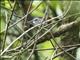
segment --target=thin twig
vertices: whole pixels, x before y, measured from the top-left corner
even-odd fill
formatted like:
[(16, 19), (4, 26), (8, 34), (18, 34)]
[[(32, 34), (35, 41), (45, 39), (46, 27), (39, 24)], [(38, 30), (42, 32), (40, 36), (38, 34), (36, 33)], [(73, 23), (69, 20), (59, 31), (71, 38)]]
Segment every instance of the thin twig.
[[(16, 38), (16, 40), (15, 40), (0, 54), (3, 55), (4, 52), (6, 52), (13, 45), (14, 42), (16, 42), (18, 39), (20, 39), (23, 35), (26, 34), (27, 32), (40, 25), (36, 25), (37, 26), (32, 27), (26, 31), (17, 38)], [(47, 34), (57, 23), (53, 26), (46, 32), (44, 34), (38, 38), (38, 40), (41, 39), (43, 36), (45, 36), (45, 34)], [(77, 23), (76, 24), (79, 23), (80, 21), (76, 23), (76, 21), (74, 23), (72, 22), (72, 23), (70, 23), (70, 26), (73, 26), (73, 24)], [(29, 45), (26, 49), (27, 49), (30, 47), (34, 44), (33, 41), (32, 44)], [(59, 33), (59, 30), (58, 33)], [(64, 31), (62, 30), (64, 32)], [(60, 20), (61, 21), (61, 20)], [(73, 24), (72, 23), (73, 23)], [(69, 25), (69, 24), (68, 24)], [(68, 28), (67, 29), (68, 29)], [(70, 29), (70, 28), (69, 28)], [(61, 32), (61, 31), (60, 31)]]
[[(31, 14), (34, 10), (38, 8), (38, 6), (43, 2), (40, 3), (33, 9), (27, 14), (20, 19), (8, 27), (8, 29), (9, 29), (14, 26), (21, 21), (28, 16), (28, 14)], [(5, 31), (5, 29), (1, 32), (1, 33)]]
[(71, 7), (72, 3), (72, 2), (71, 0), (69, 6), (66, 11), (65, 13), (64, 11), (63, 17), (65, 17), (68, 13)]
[[(62, 46), (63, 50), (65, 47), (66, 49), (69, 48), (76, 47), (76, 48), (80, 47), (80, 44), (76, 44), (72, 45)], [(51, 50), (55, 50), (55, 48), (46, 48), (44, 49), (35, 49), (35, 51), (40, 51)], [(16, 49), (19, 47), (16, 47), (16, 48), (5, 51), (8, 52), (19, 52), (20, 49)], [(28, 49), (29, 53), (32, 49)], [(56, 49), (61, 49), (58, 47), (56, 47)]]
[[(53, 59), (63, 54), (64, 53), (66, 53), (63, 51), (53, 56), (52, 59)], [(70, 48), (64, 51), (66, 51), (67, 52), (73, 50), (77, 48), (75, 47), (71, 47), (73, 48)]]
[[(63, 51), (68, 55), (74, 59), (75, 59), (75, 57), (67, 52), (58, 44), (54, 38), (53, 34), (51, 32), (51, 35), (53, 39), (53, 40), (59, 48)], [(52, 58), (50, 59), (52, 60)]]
[(6, 25), (6, 29), (3, 41), (3, 45), (2, 50), (3, 51), (5, 47), (5, 45), (7, 34), (8, 29), (10, 22), (10, 21), (12, 18), (13, 14), (16, 4), (16, 2), (15, 2), (12, 12), (10, 19), (7, 23)]
[(11, 43), (1, 54), (2, 56), (3, 54), (3, 53), (9, 49), (15, 42), (23, 36), (28, 32), (36, 27), (40, 25), (41, 24), (37, 25), (33, 27), (32, 27), (23, 33)]

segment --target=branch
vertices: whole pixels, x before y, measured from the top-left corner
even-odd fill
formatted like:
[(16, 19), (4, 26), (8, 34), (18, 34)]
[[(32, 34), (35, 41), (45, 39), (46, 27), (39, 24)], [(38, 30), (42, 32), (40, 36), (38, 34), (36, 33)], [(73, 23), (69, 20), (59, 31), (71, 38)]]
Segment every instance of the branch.
[[(54, 32), (52, 32), (53, 36), (56, 37), (57, 37), (64, 33), (68, 31), (75, 26), (80, 26), (80, 21), (76, 21), (78, 20), (74, 21), (73, 22), (62, 25)], [(40, 38), (37, 43), (41, 43), (52, 38), (53, 37), (49, 34), (51, 33), (47, 33), (44, 37)]]
[[(78, 21), (74, 21), (70, 23), (63, 25), (62, 25), (58, 28), (56, 32), (52, 33), (54, 37), (57, 37), (64, 33), (68, 31), (73, 27), (75, 26), (79, 26), (80, 24), (80, 20)], [(49, 34), (51, 33), (48, 33), (46, 34), (40, 38), (39, 36), (38, 40), (36, 41), (38, 45), (40, 43), (41, 43), (52, 38), (53, 37)], [(0, 55), (3, 55), (13, 44), (25, 34), (30, 30), (34, 28), (33, 26), (32, 28), (26, 31), (15, 40), (3, 51)], [(32, 45), (36, 42), (32, 42), (24, 51), (32, 46), (34, 46)], [(35, 27), (36, 27), (36, 26), (35, 25)]]
[[(59, 53), (52, 57), (52, 59), (54, 59), (59, 56), (65, 53), (64, 52), (63, 50), (62, 52)], [(72, 50), (76, 49), (76, 47), (71, 47), (73, 48), (70, 48), (66, 50), (65, 51), (67, 52), (71, 51)]]

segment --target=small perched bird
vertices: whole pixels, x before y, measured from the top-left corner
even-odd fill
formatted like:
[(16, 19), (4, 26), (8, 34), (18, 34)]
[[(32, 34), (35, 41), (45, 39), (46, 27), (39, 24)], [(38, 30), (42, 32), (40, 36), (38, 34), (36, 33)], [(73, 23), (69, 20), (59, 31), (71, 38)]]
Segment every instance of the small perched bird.
[(32, 22), (34, 25), (41, 24), (42, 23), (42, 19), (40, 18), (34, 18), (32, 21)]
[(30, 23), (30, 24), (34, 26), (38, 24), (45, 24), (42, 18), (37, 17), (28, 22)]
[[(28, 21), (29, 24), (32, 25), (33, 27), (34, 25), (41, 24), (41, 25), (46, 25), (52, 22), (52, 21), (47, 21), (48, 19), (51, 19), (51, 17), (49, 17), (47, 19), (45, 19), (41, 17), (35, 17), (35, 18), (33, 18), (32, 20)], [(47, 22), (46, 21), (47, 21)], [(55, 21), (54, 22), (55, 22)]]
[[(44, 24), (44, 20), (41, 18), (37, 17), (28, 22), (32, 25), (30, 26), (34, 26), (39, 24), (43, 25), (41, 26), (37, 26), (39, 27), (34, 28), (32, 34), (33, 32), (33, 35), (38, 32), (41, 28), (42, 26), (46, 24), (45, 22)], [(34, 37), (37, 38), (43, 34), (45, 30), (43, 29)]]

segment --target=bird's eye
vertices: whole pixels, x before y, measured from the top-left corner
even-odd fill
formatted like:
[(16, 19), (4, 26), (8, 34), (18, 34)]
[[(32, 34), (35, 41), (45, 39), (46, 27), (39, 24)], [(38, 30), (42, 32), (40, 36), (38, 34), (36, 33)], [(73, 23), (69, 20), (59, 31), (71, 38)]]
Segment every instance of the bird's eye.
[(37, 19), (34, 20), (37, 21)]

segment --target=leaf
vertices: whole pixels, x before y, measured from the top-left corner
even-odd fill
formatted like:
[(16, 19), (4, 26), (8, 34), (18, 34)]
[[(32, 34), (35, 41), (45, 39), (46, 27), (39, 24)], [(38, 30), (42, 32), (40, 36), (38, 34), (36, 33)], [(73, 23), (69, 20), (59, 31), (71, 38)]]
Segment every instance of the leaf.
[(80, 48), (78, 48), (76, 54), (76, 60), (80, 60)]

